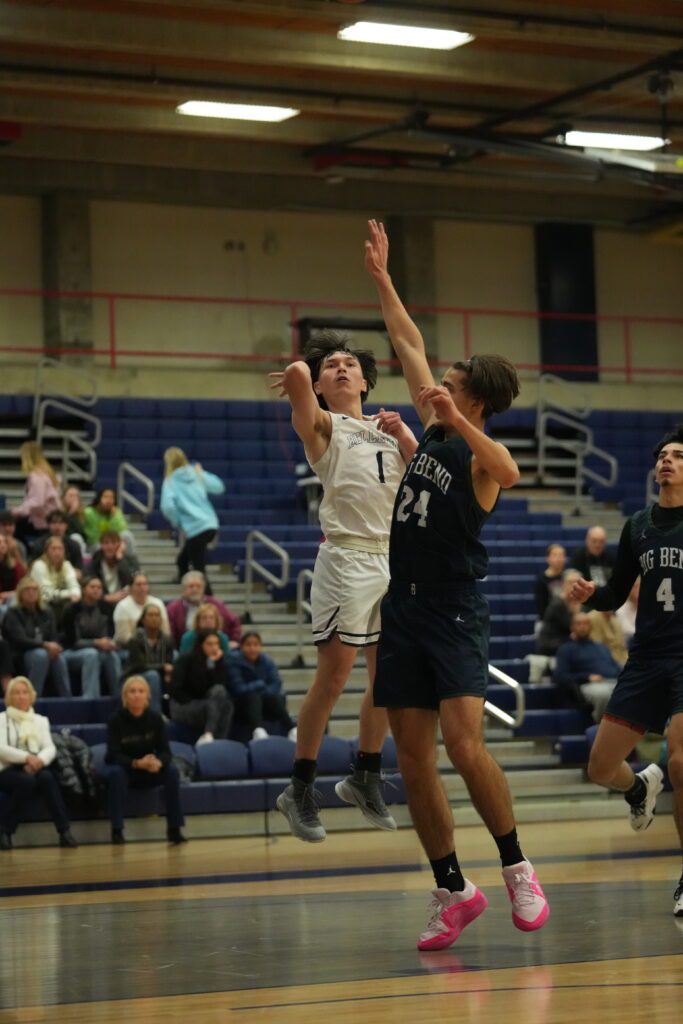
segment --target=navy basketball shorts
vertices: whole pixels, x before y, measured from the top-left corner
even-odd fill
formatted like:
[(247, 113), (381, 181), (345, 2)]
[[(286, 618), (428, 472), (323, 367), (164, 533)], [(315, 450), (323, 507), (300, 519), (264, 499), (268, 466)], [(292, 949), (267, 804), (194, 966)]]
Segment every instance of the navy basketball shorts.
[(628, 658), (605, 710), (606, 715), (632, 725), (640, 730), (662, 733), (671, 714), (683, 713), (683, 657), (650, 658), (637, 654)]
[(412, 595), (409, 584), (391, 585), (381, 604), (381, 636), (378, 648), (374, 695), (374, 706), (438, 709), (441, 700), (461, 696), (485, 697), (488, 680), (489, 609), (487, 601), (477, 590), (474, 582), (467, 581), (460, 586), (446, 586), (442, 589), (430, 588), (423, 593), (419, 584), (414, 585), (419, 592)]

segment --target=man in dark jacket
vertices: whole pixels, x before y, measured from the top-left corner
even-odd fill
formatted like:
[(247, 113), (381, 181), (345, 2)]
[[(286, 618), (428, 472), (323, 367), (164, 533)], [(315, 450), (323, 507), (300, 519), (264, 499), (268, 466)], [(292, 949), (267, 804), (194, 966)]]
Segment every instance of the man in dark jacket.
[(100, 538), (100, 547), (93, 555), (89, 568), (90, 575), (98, 577), (102, 583), (104, 592), (104, 600), (113, 605), (127, 596), (134, 573), (140, 568), (136, 558), (122, 551), (122, 542), (119, 534), (112, 530), (106, 530)]

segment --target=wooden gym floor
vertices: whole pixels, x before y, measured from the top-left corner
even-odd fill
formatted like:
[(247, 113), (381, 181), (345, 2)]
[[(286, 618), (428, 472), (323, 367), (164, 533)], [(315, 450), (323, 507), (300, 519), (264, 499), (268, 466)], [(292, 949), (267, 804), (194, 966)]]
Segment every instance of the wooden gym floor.
[(514, 929), (493, 843), (482, 827), (463, 828), (457, 833), (459, 855), (466, 873), (488, 894), (489, 908), (448, 951), (420, 954), (414, 942), (424, 926), (431, 875), (412, 831), (332, 833), (324, 844), (312, 846), (290, 838), (192, 841), (180, 849), (152, 842), (62, 850), (55, 847), (20, 849), (0, 855), (0, 1022), (34, 1022), (166, 1022), (181, 1021), (304, 1024), (320, 1022), (530, 1024), (670, 1023), (680, 1018), (683, 1001), (683, 920), (672, 916), (672, 895), (682, 867), (672, 817), (662, 814), (645, 835), (634, 834), (624, 819), (525, 825), (519, 828), (524, 851), (533, 861), (551, 904), (551, 918), (540, 932), (525, 934)]

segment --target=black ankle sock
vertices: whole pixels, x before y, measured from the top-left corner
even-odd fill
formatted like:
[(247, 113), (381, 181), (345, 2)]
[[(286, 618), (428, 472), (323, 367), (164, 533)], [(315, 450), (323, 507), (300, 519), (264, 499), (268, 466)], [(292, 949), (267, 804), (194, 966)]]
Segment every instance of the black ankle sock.
[(524, 858), (518, 840), (516, 829), (513, 828), (508, 834), (494, 838), (501, 858), (502, 866), (505, 867), (520, 863)]
[(367, 753), (360, 750), (357, 753), (354, 766), (357, 771), (369, 771), (377, 773), (381, 772), (382, 753)]
[(297, 779), (307, 785), (313, 783), (316, 777), (317, 761), (308, 759), (299, 759), (294, 762), (292, 774), (292, 779)]
[(624, 793), (624, 797), (629, 804), (634, 806), (643, 802), (647, 794), (647, 788), (645, 783), (642, 778), (635, 774), (633, 786)]
[(444, 857), (436, 860), (430, 860), (437, 888), (445, 888), (451, 892), (460, 892), (464, 890), (465, 886), (465, 880), (462, 874), (455, 852), (454, 851)]

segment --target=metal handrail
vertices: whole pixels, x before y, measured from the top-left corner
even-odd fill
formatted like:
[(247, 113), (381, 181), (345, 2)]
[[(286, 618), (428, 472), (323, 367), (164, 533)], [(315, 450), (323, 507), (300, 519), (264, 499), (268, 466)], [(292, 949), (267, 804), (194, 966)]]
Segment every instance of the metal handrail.
[[(544, 481), (548, 447), (560, 448), (574, 454), (575, 472), (574, 480), (575, 492), (575, 501), (579, 506), (584, 480), (588, 478), (607, 487), (612, 487), (617, 482), (619, 469), (618, 459), (593, 443), (593, 431), (582, 423), (563, 413), (547, 408), (539, 417), (537, 422), (538, 450), (538, 474), (540, 481)], [(547, 426), (550, 419), (563, 424), (583, 434), (584, 438), (567, 439), (554, 437), (548, 433)], [(600, 458), (607, 462), (609, 469), (608, 475), (604, 475), (585, 465), (585, 459), (590, 456)]]
[(510, 728), (517, 728), (522, 724), (525, 714), (525, 696), (523, 688), (519, 682), (489, 663), (488, 670), (490, 675), (494, 677), (497, 681), (506, 685), (512, 689), (515, 695), (516, 707), (514, 717), (488, 701), (485, 701), (484, 708), (485, 712)]
[(88, 408), (92, 407), (98, 399), (98, 387), (96, 378), (91, 374), (81, 369), (68, 365), (63, 362), (46, 357), (37, 364), (35, 376), (33, 412), (33, 427), (37, 427), (38, 417), (38, 410), (44, 396), (62, 398), (68, 397), (59, 392), (51, 392), (44, 387), (43, 374), (46, 369), (57, 369), (85, 380), (90, 385), (90, 394), (79, 395), (77, 400), (82, 405)]
[[(253, 577), (254, 571), (273, 586), (285, 586), (289, 580), (290, 558), (288, 552), (259, 530), (254, 530), (247, 533), (245, 559), (245, 611), (243, 617), (243, 622), (251, 622), (251, 615), (252, 595), (254, 582)], [(256, 543), (262, 544), (279, 557), (281, 562), (280, 577), (276, 576), (254, 559), (254, 547)]]
[(658, 502), (659, 494), (655, 480), (655, 468), (651, 468), (647, 475), (646, 482), (645, 504), (648, 505)]
[[(130, 463), (124, 462), (119, 465), (117, 472), (117, 500), (122, 512), (126, 502), (144, 516), (150, 515), (155, 506), (155, 486), (151, 479)], [(147, 498), (145, 504), (124, 488), (124, 481), (127, 474), (135, 478), (146, 488)]]
[[(592, 410), (590, 395), (575, 383), (551, 373), (542, 373), (539, 378), (538, 389), (537, 422), (541, 414), (548, 406), (552, 406), (581, 420), (588, 418)], [(580, 396), (582, 405), (578, 406), (567, 406), (546, 397), (548, 385), (556, 385), (561, 386), (567, 390), (575, 392)]]
[[(102, 432), (101, 419), (71, 403), (52, 397), (48, 397), (39, 402), (38, 408), (34, 407), (34, 423), (37, 443), (42, 445), (45, 436), (62, 440), (62, 479), (64, 483), (74, 478), (90, 481), (96, 476), (97, 466), (96, 446), (100, 443)], [(45, 425), (47, 408), (54, 408), (79, 418), (92, 425), (93, 437), (87, 441), (74, 430), (64, 430)], [(87, 460), (87, 469), (80, 465), (73, 459), (70, 446), (76, 447)]]
[(302, 569), (297, 576), (296, 605), (296, 633), (297, 641), (296, 654), (292, 664), (296, 667), (305, 667), (305, 661), (303, 656), (304, 638), (304, 613), (312, 614), (312, 607), (310, 601), (305, 596), (305, 591), (306, 581), (313, 581), (313, 572), (308, 569)]

